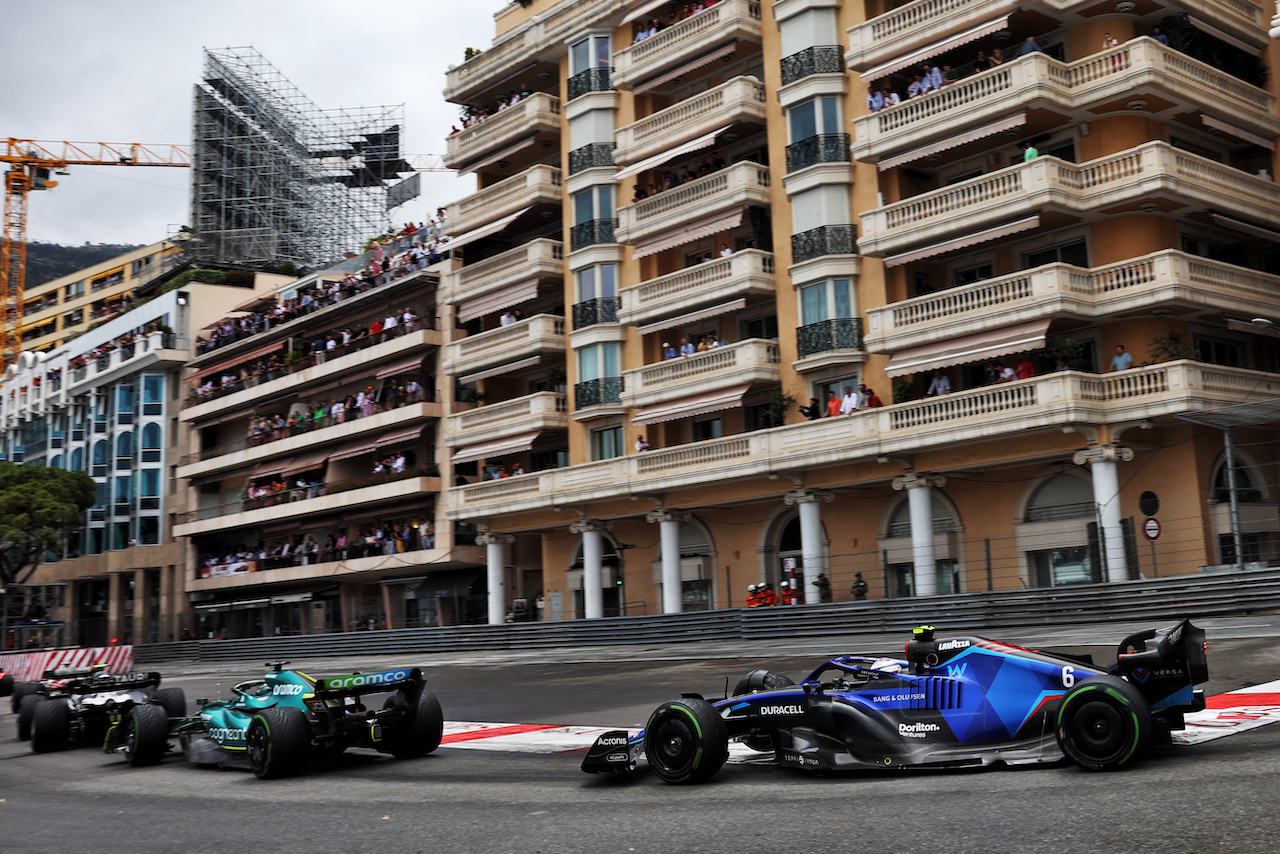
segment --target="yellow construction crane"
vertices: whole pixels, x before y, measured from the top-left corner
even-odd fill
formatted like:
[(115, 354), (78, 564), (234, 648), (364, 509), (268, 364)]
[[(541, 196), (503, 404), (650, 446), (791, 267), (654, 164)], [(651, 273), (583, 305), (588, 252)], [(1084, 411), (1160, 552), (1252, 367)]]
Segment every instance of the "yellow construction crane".
[(16, 358), (21, 348), (20, 331), (26, 262), (27, 205), (29, 192), (52, 189), (59, 183), (50, 176), (63, 173), (70, 165), (190, 167), (190, 152), (185, 146), (172, 145), (116, 144), (93, 142), (45, 141), (7, 138), (0, 161), (9, 164), (4, 181), (3, 236), (0, 245), (0, 371)]

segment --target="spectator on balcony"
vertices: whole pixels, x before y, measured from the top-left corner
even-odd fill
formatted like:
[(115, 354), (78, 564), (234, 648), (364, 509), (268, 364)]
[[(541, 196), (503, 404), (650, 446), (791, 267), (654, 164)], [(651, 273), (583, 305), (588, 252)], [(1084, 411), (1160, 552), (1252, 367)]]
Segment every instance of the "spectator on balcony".
[(844, 390), (845, 394), (841, 399), (840, 408), (840, 414), (845, 415), (855, 413), (860, 407), (860, 401), (858, 395), (851, 386), (845, 386)]
[(806, 406), (802, 404), (799, 408), (800, 414), (808, 420), (816, 420), (822, 417), (823, 409), (816, 398), (810, 398), (809, 404)]
[(930, 384), (926, 393), (926, 397), (940, 396), (950, 394), (952, 390), (951, 384), (949, 378), (939, 370), (935, 370)]
[(841, 399), (837, 397), (836, 393), (833, 389), (828, 392), (828, 399), (826, 403), (826, 416), (831, 417), (838, 416), (841, 412)]
[(928, 91), (927, 85), (924, 81), (921, 75), (917, 74), (912, 79), (907, 88), (907, 100), (920, 96)]
[(885, 102), (883, 93), (875, 89), (874, 85), (868, 87), (867, 104), (868, 110), (872, 112), (877, 112), (885, 107)]
[(959, 70), (954, 68), (949, 64), (942, 64), (942, 86), (950, 85), (958, 81), (962, 76)]
[(1166, 46), (1169, 46), (1169, 39), (1159, 26), (1152, 26), (1151, 38), (1152, 38)]
[(506, 311), (499, 317), (500, 326), (508, 326), (515, 323), (515, 317), (510, 311)]
[(883, 99), (885, 108), (898, 105), (901, 101), (901, 97), (896, 92), (892, 91), (890, 87), (886, 86), (883, 90)]
[(676, 358), (678, 355), (677, 351), (671, 346), (669, 342), (663, 342), (662, 349), (662, 356), (663, 360)]
[(987, 68), (995, 68), (1004, 63), (1004, 59), (1000, 48), (995, 48), (987, 58)]
[(1036, 52), (1042, 52), (1042, 49), (1039, 45), (1034, 36), (1028, 36), (1025, 41), (1021, 43), (1015, 55), (1017, 57), (1021, 57)]
[(694, 355), (696, 351), (695, 346), (686, 338), (682, 338), (679, 352), (681, 356), (686, 357)]
[(634, 445), (636, 453), (644, 452), (650, 450), (650, 446), (643, 435), (638, 435)]
[(1023, 155), (1024, 163), (1032, 160), (1039, 156), (1039, 153), (1030, 140), (1022, 142)]
[(1111, 371), (1121, 371), (1129, 369), (1132, 365), (1133, 361), (1131, 354), (1128, 353), (1124, 345), (1117, 345), (1115, 349), (1115, 355), (1111, 361)]
[(393, 311), (387, 315), (383, 322), (383, 328), (384, 338), (388, 340), (396, 337), (400, 334), (399, 325), (399, 315)]
[(511, 474), (513, 476), (522, 475), (526, 473), (522, 465), (518, 461), (513, 467)]
[(722, 243), (719, 253), (720, 257), (727, 257), (733, 254), (733, 249), (729, 247), (728, 243)]
[(424, 387), (420, 384), (416, 378), (411, 378), (405, 387), (405, 404), (421, 402), (424, 398)]
[(1027, 379), (1035, 376), (1036, 372), (1034, 365), (1029, 355), (1024, 353), (1016, 367), (1015, 372), (1018, 379)]
[(997, 363), (997, 374), (996, 383), (1003, 383), (1010, 382), (1017, 379), (1016, 373), (1012, 367), (1001, 363)]
[(944, 82), (942, 70), (936, 65), (927, 64), (924, 66), (925, 72), (924, 78), (932, 91), (939, 89), (943, 86)]
[(868, 409), (879, 408), (883, 406), (883, 403), (873, 389), (868, 388), (866, 391), (865, 406)]
[(1110, 32), (1104, 34), (1102, 42), (1102, 51), (1108, 50), (1114, 47), (1118, 47), (1120, 43), (1118, 39), (1114, 38)]

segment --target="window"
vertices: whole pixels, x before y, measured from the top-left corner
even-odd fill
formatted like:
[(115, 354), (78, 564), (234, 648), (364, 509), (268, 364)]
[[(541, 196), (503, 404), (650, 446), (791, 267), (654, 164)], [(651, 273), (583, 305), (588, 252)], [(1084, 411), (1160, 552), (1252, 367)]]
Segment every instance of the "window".
[(163, 375), (149, 374), (143, 376), (142, 395), (142, 410), (144, 415), (161, 415), (164, 396), (165, 377)]
[(702, 441), (721, 438), (723, 435), (723, 425), (722, 420), (718, 417), (695, 421), (693, 425), (693, 441)]
[(744, 320), (741, 324), (742, 335), (743, 339), (758, 338), (772, 340), (777, 340), (778, 336), (777, 316), (771, 314)]
[(1240, 342), (1203, 337), (1198, 335), (1193, 337), (1195, 354), (1198, 361), (1221, 365), (1236, 367), (1243, 367), (1243, 349)]
[(608, 35), (593, 35), (578, 41), (572, 44), (569, 51), (570, 63), (570, 76), (593, 68), (604, 68), (610, 66), (610, 39)]
[(69, 470), (74, 471), (84, 471), (84, 450), (81, 448), (76, 448), (71, 453)]
[(851, 280), (846, 278), (837, 278), (806, 285), (800, 288), (801, 325), (808, 325), (835, 318), (848, 318), (853, 316), (852, 311)]
[(138, 518), (138, 540), (141, 545), (154, 545), (159, 544), (159, 523), (160, 521), (158, 517), (151, 516)]
[(117, 475), (114, 479), (113, 500), (115, 504), (127, 504), (131, 501), (133, 486), (133, 479), (131, 474)]
[(141, 448), (145, 450), (156, 450), (161, 448), (161, 428), (158, 423), (153, 422), (143, 425), (141, 433)]
[(1024, 268), (1031, 268), (1057, 262), (1083, 267), (1089, 267), (1087, 242), (1081, 238), (1052, 246), (1023, 253)]
[(605, 342), (584, 347), (578, 350), (579, 381), (584, 382), (603, 378), (620, 376), (621, 354), (621, 344), (617, 342)]
[(109, 451), (108, 442), (104, 440), (100, 440), (94, 443), (92, 453), (92, 468), (91, 475), (95, 477), (101, 477), (106, 476), (107, 471)]
[(813, 396), (817, 398), (825, 413), (825, 407), (828, 400), (828, 392), (834, 392), (837, 398), (843, 397), (845, 386), (856, 390), (861, 381), (858, 375), (854, 374), (841, 378), (816, 382), (813, 387)]
[(117, 387), (117, 412), (121, 414), (132, 414), (134, 411), (134, 386), (130, 384), (122, 384)]
[(616, 265), (611, 263), (590, 266), (575, 273), (578, 287), (578, 301), (584, 301), (599, 298), (612, 298), (617, 296), (616, 283)]
[(1041, 521), (1071, 518), (1092, 517), (1096, 514), (1092, 487), (1090, 483), (1081, 478), (1066, 474), (1060, 474), (1052, 477), (1040, 484), (1029, 502), (1026, 514), (1026, 521)]
[(848, 224), (852, 221), (849, 190), (847, 184), (824, 184), (792, 194), (792, 215), (794, 234), (798, 235), (826, 225)]
[[(1248, 469), (1237, 459), (1234, 468), (1235, 474), (1237, 501), (1241, 503), (1258, 503), (1262, 501), (1263, 497)], [(1220, 466), (1214, 479), (1211, 500), (1218, 503), (1228, 502), (1230, 498), (1230, 485), (1228, 481), (1227, 467), (1225, 463)]]
[(622, 425), (593, 430), (591, 434), (593, 459), (607, 459), (619, 457), (625, 454), (624, 447), (625, 442)]
[(843, 129), (840, 122), (838, 100), (837, 96), (819, 96), (791, 107), (787, 110), (790, 130), (790, 142), (795, 143), (822, 134), (832, 134), (841, 133)]
[(65, 286), (64, 299), (70, 299), (81, 296), (85, 293), (85, 281), (81, 280)]
[(1089, 549), (1085, 547), (1030, 552), (1028, 556), (1030, 560), (1036, 586), (1043, 587), (1093, 583), (1098, 580), (1092, 556)]
[(577, 225), (600, 219), (608, 219), (614, 217), (614, 187), (607, 184), (593, 187), (573, 195), (575, 223)]
[(782, 50), (782, 56), (791, 56), (809, 47), (836, 44), (840, 30), (837, 20), (837, 10), (827, 8), (811, 9), (779, 22)]
[(985, 263), (958, 269), (953, 274), (954, 286), (961, 286), (992, 278), (994, 274), (993, 263)]
[(95, 502), (93, 507), (99, 509), (104, 508), (108, 502), (108, 484), (105, 482), (96, 483)]
[(49, 462), (49, 468), (61, 469), (63, 466), (63, 454), (53, 455)]
[(148, 468), (150, 469), (142, 469), (139, 474), (139, 496), (142, 498), (157, 498), (160, 494), (160, 469)]

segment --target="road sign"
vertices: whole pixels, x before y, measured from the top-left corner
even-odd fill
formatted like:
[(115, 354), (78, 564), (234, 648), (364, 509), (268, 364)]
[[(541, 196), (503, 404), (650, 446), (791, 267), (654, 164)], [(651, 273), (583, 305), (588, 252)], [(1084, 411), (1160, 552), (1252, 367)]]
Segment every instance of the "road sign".
[(1153, 517), (1147, 517), (1143, 524), (1143, 533), (1146, 538), (1153, 542), (1158, 539), (1162, 531), (1162, 527), (1159, 521)]

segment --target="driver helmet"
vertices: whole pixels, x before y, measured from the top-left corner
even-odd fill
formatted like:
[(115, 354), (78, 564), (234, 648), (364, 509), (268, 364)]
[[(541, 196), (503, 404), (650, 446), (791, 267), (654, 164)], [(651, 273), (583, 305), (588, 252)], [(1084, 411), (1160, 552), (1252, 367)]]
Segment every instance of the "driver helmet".
[(887, 658), (876, 659), (870, 666), (870, 670), (889, 673), (896, 673), (901, 672), (901, 665), (899, 661)]

